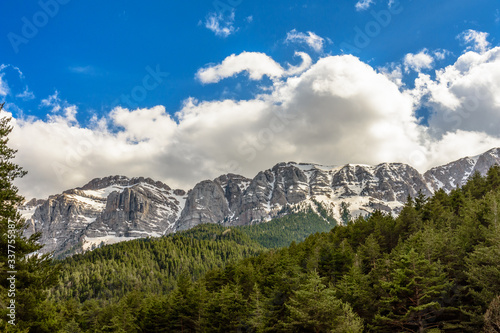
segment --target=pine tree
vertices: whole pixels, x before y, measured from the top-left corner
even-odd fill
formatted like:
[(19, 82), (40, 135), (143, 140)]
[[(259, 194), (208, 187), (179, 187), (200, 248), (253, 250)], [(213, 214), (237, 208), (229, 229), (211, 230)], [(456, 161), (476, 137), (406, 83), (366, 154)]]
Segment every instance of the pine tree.
[(382, 289), (386, 291), (386, 295), (381, 298), (381, 312), (374, 318), (381, 325), (382, 331), (386, 331), (397, 328), (409, 332), (422, 333), (431, 328), (439, 326), (435, 320), (441, 309), (440, 300), (448, 289), (450, 284), (445, 273), (437, 262), (430, 262), (412, 248), (406, 253), (398, 254), (391, 263), (390, 275), (380, 282)]
[(250, 294), (249, 301), (249, 314), (248, 318), (247, 323), (251, 331), (257, 332), (261, 332), (265, 326), (266, 314), (265, 303), (265, 299), (260, 290), (259, 286), (255, 283), (253, 288), (253, 292)]
[(300, 289), (295, 291), (293, 296), (289, 300), (286, 305), (290, 314), (286, 327), (294, 332), (332, 332), (345, 333), (350, 332), (354, 333), (358, 332), (362, 332), (363, 328), (362, 320), (352, 311), (351, 307), (335, 297), (335, 292), (332, 288), (328, 288), (323, 284), (317, 272), (313, 271)]
[(171, 295), (170, 302), (171, 302), (170, 307), (172, 310), (169, 317), (171, 331), (186, 332), (194, 332), (198, 331), (200, 323), (202, 309), (204, 305), (203, 293), (201, 290), (197, 290), (193, 284), (190, 277), (187, 272), (183, 272), (179, 277), (177, 287)]
[(488, 230), (488, 234), (487, 241), (484, 245), (476, 247), (474, 252), (470, 254), (466, 260), (467, 264), (467, 273), (471, 287), (470, 293), (484, 304), (488, 304), (496, 295), (500, 295), (500, 268), (499, 264), (500, 252), (500, 221), (498, 221), (498, 211), (494, 215), (491, 227)]
[[(13, 128), (9, 124), (10, 118), (5, 117), (0, 120), (0, 265), (0, 330), (5, 331), (10, 330), (15, 326), (16, 330), (24, 330), (28, 329), (42, 331), (41, 327), (47, 327), (43, 322), (45, 314), (40, 306), (46, 298), (46, 290), (55, 284), (57, 280), (57, 270), (52, 264), (50, 254), (40, 255), (29, 255), (43, 248), (37, 242), (41, 234), (35, 234), (28, 238), (24, 237), (25, 222), (18, 209), (25, 199), (18, 192), (18, 188), (13, 185), (14, 180), (22, 177), (27, 173), (23, 169), (12, 161), (17, 151), (8, 146), (8, 136)], [(15, 311), (6, 308), (15, 306)], [(1, 103), (0, 110), (4, 107)]]

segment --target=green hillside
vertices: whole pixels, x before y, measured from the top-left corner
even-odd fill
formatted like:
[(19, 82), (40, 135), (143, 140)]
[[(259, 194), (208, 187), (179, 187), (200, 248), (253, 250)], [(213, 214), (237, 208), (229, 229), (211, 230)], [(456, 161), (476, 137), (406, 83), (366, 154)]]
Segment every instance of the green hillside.
[[(485, 178), (477, 174), (461, 189), (457, 189), (448, 194), (441, 190), (429, 199), (421, 195), (414, 199), (409, 198), (397, 219), (379, 211), (324, 232), (316, 232), (301, 242), (294, 241), (317, 228), (327, 228), (328, 224), (315, 224), (323, 219), (307, 214), (297, 214), (253, 227), (227, 228), (216, 225), (203, 225), (188, 231), (163, 238), (139, 240), (111, 245), (61, 261), (61, 280), (44, 305), (44, 320), (31, 325), (38, 332), (341, 332), (496, 332), (500, 317), (500, 167), (494, 166)], [(294, 230), (296, 234), (282, 241), (292, 244), (284, 248), (280, 238)]]
[(103, 299), (120, 298), (132, 290), (156, 294), (168, 293), (176, 286), (176, 280), (180, 273), (184, 272), (196, 280), (209, 270), (222, 267), (228, 263), (259, 254), (269, 248), (286, 246), (293, 242), (301, 241), (311, 234), (330, 230), (332, 226), (312, 212), (294, 214), (249, 227), (224, 227), (212, 224), (201, 225), (186, 231), (160, 238), (150, 238), (123, 242), (102, 247), (90, 252), (73, 256), (60, 261), (61, 269), (59, 284), (51, 293), (54, 300), (74, 298), (82, 302), (88, 299)]

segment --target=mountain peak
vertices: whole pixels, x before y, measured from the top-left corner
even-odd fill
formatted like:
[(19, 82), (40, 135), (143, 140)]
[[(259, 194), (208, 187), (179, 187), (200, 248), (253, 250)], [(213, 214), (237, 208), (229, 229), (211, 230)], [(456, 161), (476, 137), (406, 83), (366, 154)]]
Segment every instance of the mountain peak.
[(92, 180), (88, 183), (81, 187), (77, 188), (79, 190), (98, 190), (112, 186), (124, 186), (122, 187), (132, 186), (137, 184), (144, 183), (168, 190), (172, 190), (169, 186), (159, 181), (156, 181), (150, 178), (141, 177), (137, 177), (129, 178), (125, 176), (119, 175), (114, 175), (101, 178), (96, 178)]

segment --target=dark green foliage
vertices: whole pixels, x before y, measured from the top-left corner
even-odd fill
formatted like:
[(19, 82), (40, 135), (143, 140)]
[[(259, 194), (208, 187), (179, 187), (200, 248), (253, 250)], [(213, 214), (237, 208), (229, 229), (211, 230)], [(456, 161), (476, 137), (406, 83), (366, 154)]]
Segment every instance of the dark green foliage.
[(334, 221), (325, 221), (325, 219), (311, 212), (305, 213), (300, 212), (275, 219), (265, 223), (261, 223), (253, 226), (249, 226), (237, 227), (255, 241), (267, 248), (278, 248), (288, 246), (293, 242), (298, 242), (302, 241), (308, 236), (317, 232), (326, 232), (332, 229), (335, 225)]
[(341, 333), (346, 332), (362, 332), (363, 328), (362, 320), (354, 313), (349, 305), (344, 303), (336, 298), (334, 289), (326, 287), (321, 281), (320, 277), (315, 270), (310, 275), (293, 294), (286, 304), (288, 310), (290, 314), (284, 326), (290, 331), (301, 332), (336, 332)]
[(399, 330), (414, 332), (423, 332), (430, 328), (439, 327), (439, 322), (435, 320), (443, 307), (439, 302), (449, 290), (450, 283), (439, 262), (431, 262), (411, 248), (395, 254), (393, 259), (387, 262), (386, 273), (381, 275), (380, 286), (383, 292), (380, 302), (381, 306), (375, 319), (379, 328), (384, 328), (388, 331)]
[(59, 286), (52, 291), (53, 302), (43, 302), (50, 314), (44, 322), (50, 322), (53, 328), (68, 332), (362, 332), (496, 332), (499, 324), (500, 266), (500, 188), (498, 167), (493, 167), (485, 178), (476, 174), (463, 189), (455, 189), (448, 194), (439, 190), (429, 199), (420, 194), (415, 199), (410, 197), (397, 218), (379, 211), (335, 227), (328, 232), (316, 232), (330, 227), (323, 217), (309, 213), (298, 213), (252, 227), (224, 227), (217, 225), (203, 225), (182, 233), (158, 239), (139, 240), (107, 246), (63, 261), (63, 274)]
[(88, 299), (96, 298), (103, 299), (119, 298), (131, 291), (136, 290), (149, 293), (162, 294), (171, 291), (176, 285), (176, 278), (184, 272), (196, 280), (209, 270), (222, 266), (230, 262), (260, 253), (264, 249), (240, 231), (216, 225), (202, 225), (182, 233), (160, 238), (151, 238), (125, 242), (103, 247), (87, 253), (74, 256), (61, 261), (61, 277), (58, 285), (52, 292), (53, 299), (62, 299), (75, 298), (82, 302)]
[[(57, 267), (53, 266), (49, 255), (29, 255), (43, 247), (35, 242), (40, 238), (40, 234), (35, 234), (28, 239), (22, 235), (25, 228), (25, 222), (16, 208), (23, 203), (24, 199), (18, 192), (17, 187), (13, 185), (13, 181), (18, 178), (23, 177), (26, 173), (21, 167), (12, 162), (16, 151), (8, 147), (8, 136), (13, 129), (9, 124), (11, 118), (1, 118), (0, 123), (0, 256), (0, 331), (6, 332), (17, 331), (30, 331), (47, 332), (52, 330), (52, 321), (51, 314), (44, 311), (44, 301), (47, 295), (47, 289), (53, 286), (57, 278)], [(6, 307), (15, 301), (15, 317), (8, 317), (7, 313), (12, 314)], [(15, 280), (6, 280), (13, 276)], [(0, 111), (4, 105), (0, 104)], [(8, 323), (10, 320), (15, 326)], [(8, 273), (12, 271), (17, 273)]]

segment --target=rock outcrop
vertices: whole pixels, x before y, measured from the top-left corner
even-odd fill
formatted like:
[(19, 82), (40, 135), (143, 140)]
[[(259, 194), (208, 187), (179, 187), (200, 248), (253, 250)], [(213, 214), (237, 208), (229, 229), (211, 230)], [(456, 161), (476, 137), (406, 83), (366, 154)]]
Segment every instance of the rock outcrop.
[[(182, 190), (172, 190), (165, 184), (144, 177), (130, 179), (122, 176), (114, 176), (103, 178), (95, 179), (82, 187), (65, 191), (61, 194), (52, 196), (38, 204), (28, 221), (29, 227), (26, 232), (28, 236), (35, 232), (42, 232), (41, 242), (45, 245), (43, 252), (53, 252), (57, 256), (81, 252), (100, 245), (131, 239), (147, 237), (157, 237), (174, 231), (174, 223), (179, 217), (183, 207), (186, 193)], [(23, 208), (31, 210), (36, 202), (31, 201)]]

